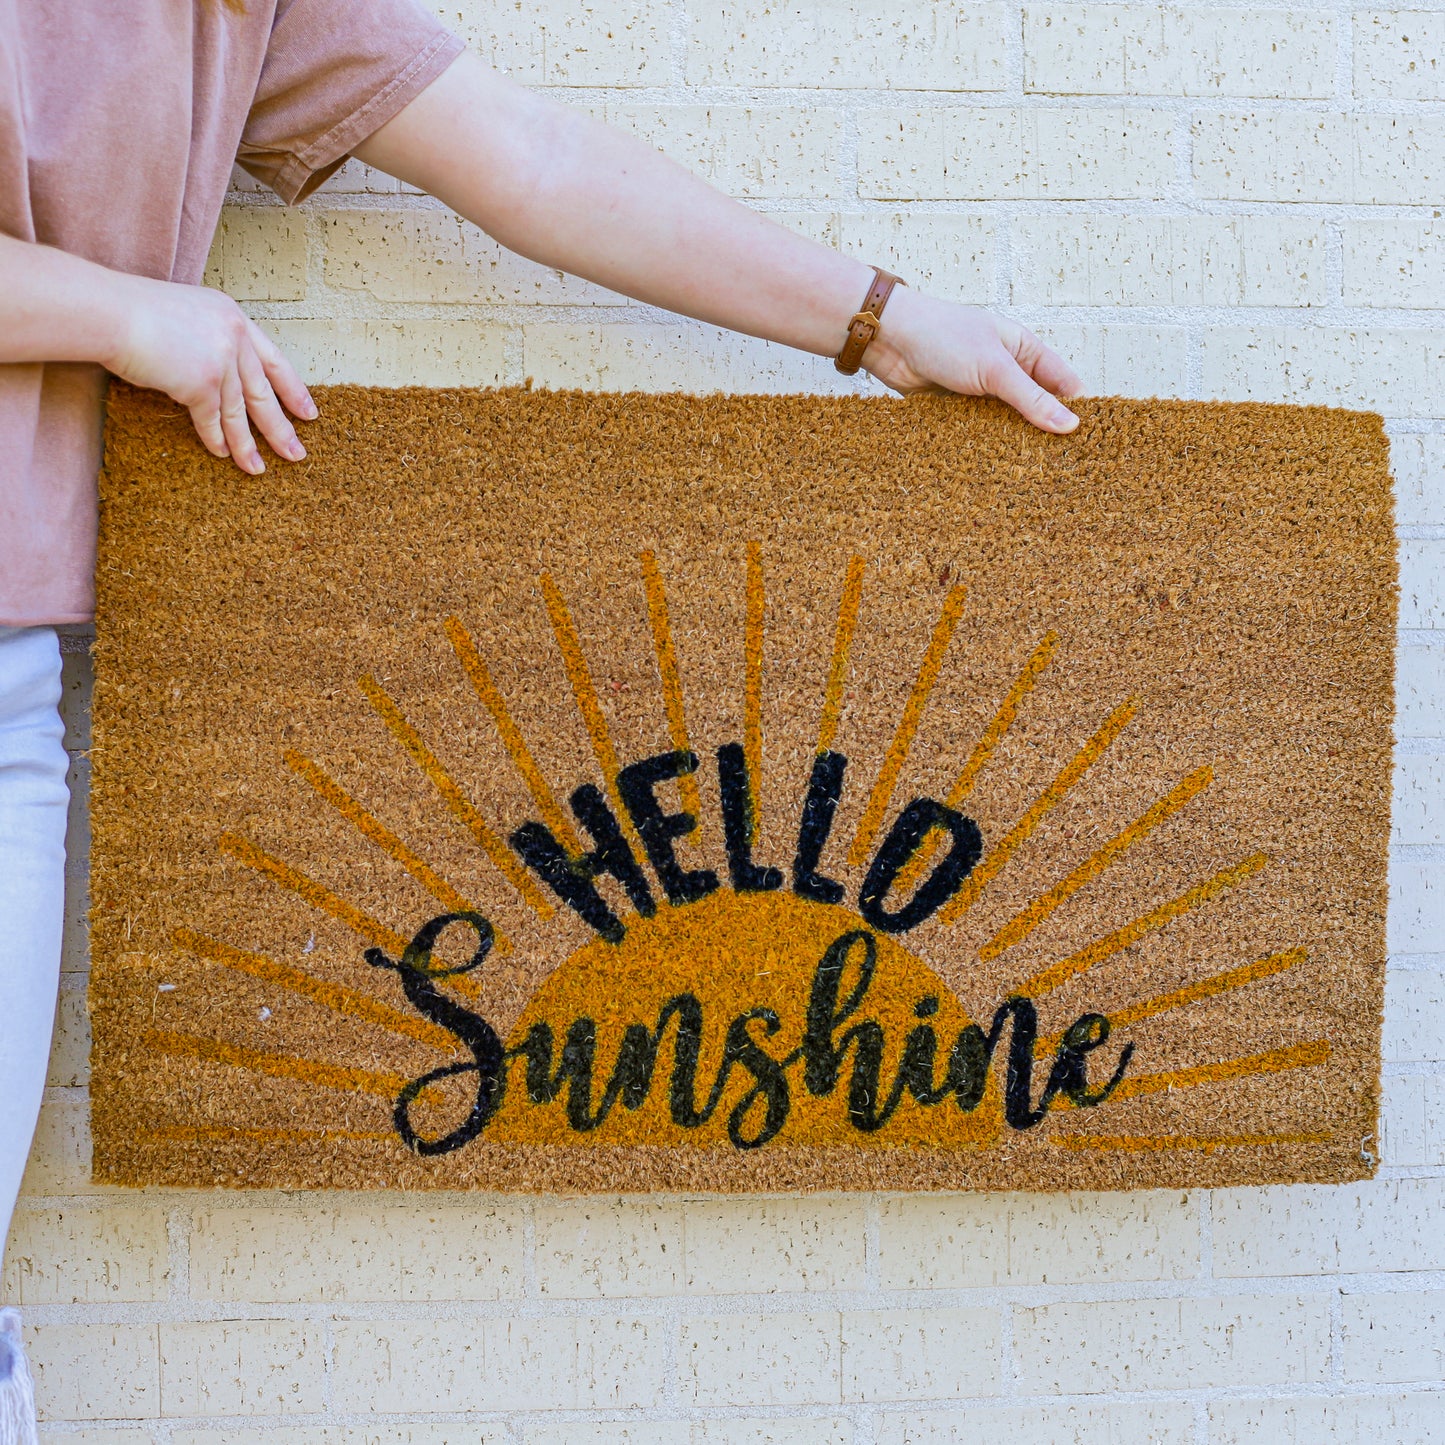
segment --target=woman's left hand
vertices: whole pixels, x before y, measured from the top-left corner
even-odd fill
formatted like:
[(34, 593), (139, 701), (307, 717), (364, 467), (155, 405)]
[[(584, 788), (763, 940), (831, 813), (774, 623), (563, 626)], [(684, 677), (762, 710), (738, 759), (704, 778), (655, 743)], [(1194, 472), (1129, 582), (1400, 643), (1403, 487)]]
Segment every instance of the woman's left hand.
[(996, 396), (1009, 404), (1034, 425), (1061, 434), (1077, 428), (1078, 418), (1058, 398), (1077, 395), (1083, 386), (1077, 372), (1024, 325), (982, 309), (964, 306), (900, 285), (893, 289), (883, 313), (881, 328), (865, 352), (863, 368), (891, 389), (902, 394), (927, 391)]

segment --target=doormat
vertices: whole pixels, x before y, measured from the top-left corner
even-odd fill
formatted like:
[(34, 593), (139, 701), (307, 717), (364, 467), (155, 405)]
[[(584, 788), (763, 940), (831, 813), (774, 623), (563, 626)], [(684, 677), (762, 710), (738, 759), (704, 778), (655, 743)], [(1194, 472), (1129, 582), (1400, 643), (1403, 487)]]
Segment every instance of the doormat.
[(306, 462), (249, 477), (203, 452), (183, 411), (158, 396), (117, 388), (110, 411), (100, 559), (93, 758), (93, 1114), (96, 1179), (125, 1184), (459, 1188), (568, 1192), (1121, 1188), (1361, 1179), (1375, 1170), (1397, 576), (1386, 440), (1379, 416), (1325, 408), (1093, 398), (1073, 436), (1041, 435), (999, 403), (955, 397), (709, 396), (335, 387), (321, 391)]

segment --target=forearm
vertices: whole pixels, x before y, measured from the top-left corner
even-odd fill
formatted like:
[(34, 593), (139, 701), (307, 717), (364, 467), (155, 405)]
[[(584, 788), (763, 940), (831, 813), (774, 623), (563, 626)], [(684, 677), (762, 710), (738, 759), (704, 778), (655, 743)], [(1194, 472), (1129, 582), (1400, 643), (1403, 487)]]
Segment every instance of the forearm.
[(0, 363), (75, 361), (106, 364), (116, 349), (121, 315), (116, 295), (129, 279), (114, 271), (59, 250), (0, 234)]
[(363, 160), (426, 189), (513, 251), (660, 307), (824, 356), (836, 353), (873, 277), (869, 266), (791, 231), (721, 192), (645, 143), (575, 109), (536, 95), (464, 55), (419, 98), (357, 151)]

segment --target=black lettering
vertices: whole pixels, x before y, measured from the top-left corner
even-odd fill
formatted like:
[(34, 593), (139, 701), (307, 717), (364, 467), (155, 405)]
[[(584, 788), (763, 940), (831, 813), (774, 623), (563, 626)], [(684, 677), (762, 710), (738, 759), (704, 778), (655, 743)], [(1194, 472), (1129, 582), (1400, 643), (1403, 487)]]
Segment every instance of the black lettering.
[(720, 746), (717, 752), (721, 812), (729, 869), (734, 890), (740, 893), (778, 890), (783, 884), (783, 876), (779, 868), (754, 865), (752, 858), (752, 848), (755, 838), (756, 806), (743, 747), (735, 742)]
[(1061, 1092), (1076, 1106), (1095, 1106), (1107, 1100), (1121, 1081), (1133, 1054), (1134, 1045), (1131, 1041), (1122, 1049), (1116, 1069), (1110, 1079), (1100, 1090), (1090, 1092), (1088, 1085), (1087, 1055), (1107, 1042), (1111, 1031), (1110, 1022), (1106, 1016), (1087, 1012), (1064, 1032), (1046, 1090), (1049, 1099)]
[(697, 829), (697, 818), (689, 812), (664, 814), (653, 791), (660, 782), (696, 772), (699, 760), (694, 752), (677, 750), (648, 758), (623, 768), (617, 778), (618, 791), (632, 819), (670, 904), (683, 905), (697, 901), (719, 888), (719, 879), (713, 870), (684, 870), (679, 866), (674, 850), (674, 841)]
[(553, 1072), (554, 1033), (549, 1024), (537, 1022), (508, 1056), (525, 1058), (528, 1095), (533, 1104), (550, 1104), (568, 1087), (566, 1111), (570, 1127), (579, 1132), (591, 1132), (601, 1125), (619, 1099), (631, 1111), (642, 1107), (650, 1091), (662, 1040), (670, 1023), (677, 1021), (669, 1099), (672, 1116), (678, 1126), (692, 1128), (707, 1122), (716, 1107), (715, 1099), (700, 1112), (695, 1105), (695, 1088), (702, 1033), (702, 1007), (696, 996), (685, 992), (663, 1005), (654, 1030), (637, 1023), (626, 1028), (614, 1070), (594, 1109), (592, 1098), (596, 1053), (596, 1025), (591, 1018), (578, 1018), (569, 1028), (559, 1067)]
[[(715, 1094), (720, 1097), (733, 1063), (740, 1064), (752, 1075), (754, 1082), (733, 1108), (728, 1119), (728, 1139), (739, 1149), (760, 1148), (777, 1135), (786, 1121), (790, 1107), (790, 1091), (784, 1067), (751, 1038), (749, 1029), (752, 1022), (761, 1022), (769, 1037), (779, 1032), (781, 1023), (776, 1012), (767, 1008), (755, 1008), (734, 1019), (729, 1028), (722, 1065)], [(754, 1131), (746, 1132), (747, 1118), (759, 1102), (763, 1107), (763, 1116)]]
[(840, 798), (847, 759), (843, 754), (824, 750), (815, 757), (801, 816), (797, 850), (793, 868), (793, 889), (800, 897), (835, 905), (843, 899), (845, 891), (841, 883), (816, 873), (817, 865), (829, 837)]
[[(911, 1094), (920, 1106), (928, 1107), (938, 1104), (949, 1092), (946, 1075), (944, 1087), (939, 1087), (935, 1082), (937, 1039), (935, 1029), (927, 1022), (920, 1022), (907, 1035), (895, 1082), (890, 1097), (889, 1114), (905, 1092)], [(921, 1021), (936, 1015), (938, 1008), (938, 998), (929, 994), (915, 1005), (915, 1014)]]
[(993, 1045), (990, 1039), (978, 1025), (971, 1023), (960, 1031), (951, 1050), (945, 1077), (944, 1094), (954, 1094), (959, 1110), (969, 1113), (979, 1105), (985, 1092)]
[(571, 857), (546, 826), (538, 822), (527, 822), (510, 835), (511, 846), (553, 892), (603, 938), (612, 943), (621, 942), (625, 927), (594, 886), (594, 880), (605, 872), (621, 883), (638, 914), (650, 918), (657, 912), (648, 884), (617, 821), (598, 787), (588, 783), (574, 790), (569, 799), (574, 814), (592, 836), (595, 846), (592, 852)]
[[(865, 920), (883, 932), (900, 933), (918, 926), (946, 903), (977, 864), (982, 853), (982, 835), (975, 821), (929, 797), (912, 800), (895, 822), (873, 860), (859, 893), (859, 908)], [(936, 828), (947, 830), (952, 840), (949, 851), (907, 902), (891, 913), (882, 905), (901, 872), (914, 857), (929, 834)]]
[[(433, 918), (419, 930), (396, 963), (379, 948), (368, 949), (363, 956), (370, 965), (397, 971), (409, 1002), (425, 1017), (450, 1032), (472, 1052), (472, 1062), (451, 1064), (432, 1070), (407, 1084), (398, 1096), (393, 1113), (394, 1126), (407, 1147), (421, 1156), (440, 1155), (464, 1146), (480, 1134), (500, 1106), (505, 1087), (502, 1040), (485, 1020), (448, 998), (437, 989), (435, 981), (477, 969), (485, 960), (493, 945), (494, 932), (488, 920), (473, 912), (456, 912)], [(450, 1133), (435, 1139), (422, 1138), (411, 1125), (410, 1107), (426, 1088), (443, 1079), (470, 1073), (477, 1074), (476, 1096), (467, 1119)], [(465, 923), (474, 929), (478, 942), (469, 962), (454, 968), (433, 968), (432, 953), (441, 934), (453, 923)]]
[[(842, 1066), (850, 1048), (855, 1052), (848, 1090), (848, 1116), (851, 1124), (865, 1133), (881, 1128), (898, 1104), (897, 1092), (886, 1104), (880, 1104), (880, 1080), (884, 1047), (883, 1027), (874, 1019), (865, 1019), (851, 1026), (835, 1041), (836, 1030), (857, 1012), (871, 984), (876, 966), (877, 944), (871, 933), (857, 929), (839, 937), (827, 950), (814, 973), (801, 1047), (805, 1085), (814, 1096), (830, 1094), (836, 1087)], [(843, 1003), (838, 1002), (850, 952), (861, 943), (862, 949), (857, 979)]]

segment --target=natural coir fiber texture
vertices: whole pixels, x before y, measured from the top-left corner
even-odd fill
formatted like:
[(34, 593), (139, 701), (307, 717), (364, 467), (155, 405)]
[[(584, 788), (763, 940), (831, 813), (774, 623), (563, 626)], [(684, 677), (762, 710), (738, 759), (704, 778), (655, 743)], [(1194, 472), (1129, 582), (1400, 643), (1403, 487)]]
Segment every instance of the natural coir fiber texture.
[(1109, 399), (1083, 401), (1073, 436), (1039, 434), (1000, 404), (954, 397), (712, 396), (339, 388), (322, 391), (306, 462), (249, 477), (201, 450), (184, 411), (154, 395), (117, 390), (107, 436), (96, 653), (92, 873), (95, 1175), (101, 1182), (577, 1191), (1171, 1187), (1360, 1178), (1375, 1169), (1396, 585), (1386, 439), (1379, 416), (1332, 409)]

